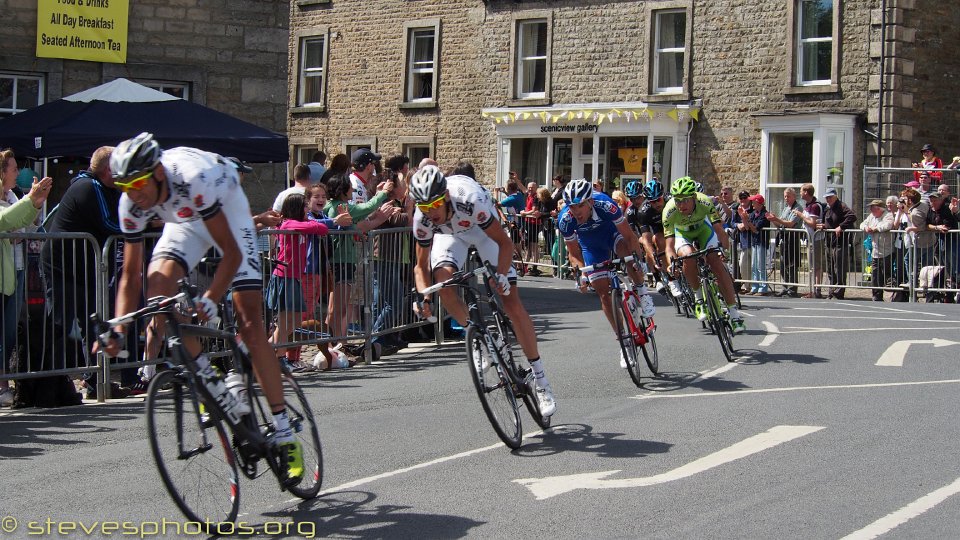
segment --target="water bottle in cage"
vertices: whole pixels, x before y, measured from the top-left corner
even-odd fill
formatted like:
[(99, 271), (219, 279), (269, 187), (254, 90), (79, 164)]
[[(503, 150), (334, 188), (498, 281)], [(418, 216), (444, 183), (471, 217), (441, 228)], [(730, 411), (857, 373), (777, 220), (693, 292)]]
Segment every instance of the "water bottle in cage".
[(488, 325), (488, 330), (494, 342), (495, 347), (501, 354), (501, 356), (506, 356), (508, 353), (504, 340), (500, 334), (496, 325)]
[(627, 305), (631, 315), (634, 325), (639, 327), (643, 311), (637, 295), (630, 292), (625, 293)]
[(249, 407), (245, 402), (238, 399), (227, 387), (224, 380), (217, 372), (211, 364), (206, 356), (201, 354), (196, 360), (199, 369), (198, 374), (201, 378), (208, 391), (214, 398), (223, 410), (231, 419), (235, 423), (239, 423), (242, 416), (247, 415), (250, 411)]

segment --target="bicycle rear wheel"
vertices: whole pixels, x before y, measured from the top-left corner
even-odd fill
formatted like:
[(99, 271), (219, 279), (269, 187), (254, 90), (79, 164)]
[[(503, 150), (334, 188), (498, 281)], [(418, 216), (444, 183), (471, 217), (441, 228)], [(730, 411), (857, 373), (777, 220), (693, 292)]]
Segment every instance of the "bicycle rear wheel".
[[(525, 385), (521, 394), (522, 400), (532, 418), (542, 430), (551, 427), (551, 417), (544, 417), (541, 413), (539, 406), (539, 401), (536, 396), (536, 380), (531, 376)], [(515, 374), (518, 379), (524, 380), (530, 372), (527, 368), (520, 368), (516, 363), (511, 352), (510, 355), (504, 358), (504, 361)], [(504, 338), (504, 342), (507, 349), (513, 351), (517, 342), (516, 337), (511, 325), (506, 321), (503, 327), (507, 335)]]
[(643, 331), (646, 339), (646, 343), (640, 347), (646, 363), (652, 374), (656, 377), (659, 373), (659, 361), (658, 352), (656, 344), (655, 331), (655, 324), (652, 318), (641, 318), (642, 331)]
[[(518, 404), (509, 377), (505, 372), (506, 366), (488, 347), (486, 340), (476, 326), (471, 324), (466, 328), (465, 339), (468, 364), (473, 382), (485, 413), (497, 434), (506, 445), (514, 449), (519, 448), (522, 440), (521, 423)], [(488, 365), (484, 370), (484, 359)]]
[(640, 371), (638, 346), (634, 335), (630, 327), (629, 319), (630, 315), (624, 300), (623, 291), (619, 289), (613, 289), (611, 293), (612, 295), (614, 320), (617, 331), (617, 338), (623, 358), (626, 360), (628, 373), (630, 377), (637, 386), (641, 386), (643, 381)]
[(302, 446), (304, 469), (304, 475), (301, 481), (297, 484), (288, 488), (291, 493), (303, 499), (310, 499), (316, 497), (320, 490), (323, 477), (323, 457), (318, 428), (313, 413), (305, 396), (292, 374), (284, 371), (282, 375), (283, 380), (287, 414), (294, 437)]
[(235, 521), (239, 507), (238, 473), (235, 456), (222, 423), (203, 411), (199, 395), (188, 376), (180, 371), (165, 371), (156, 375), (150, 385), (146, 401), (146, 421), (151, 450), (163, 483), (177, 506), (189, 520), (209, 525)]

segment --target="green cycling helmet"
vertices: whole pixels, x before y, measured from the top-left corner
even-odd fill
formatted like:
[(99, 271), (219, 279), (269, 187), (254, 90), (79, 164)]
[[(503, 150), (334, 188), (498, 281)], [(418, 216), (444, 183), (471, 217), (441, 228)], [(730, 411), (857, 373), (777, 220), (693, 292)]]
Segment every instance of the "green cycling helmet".
[(670, 190), (671, 195), (676, 198), (686, 198), (694, 196), (697, 192), (696, 183), (692, 178), (687, 176), (676, 179), (672, 184)]

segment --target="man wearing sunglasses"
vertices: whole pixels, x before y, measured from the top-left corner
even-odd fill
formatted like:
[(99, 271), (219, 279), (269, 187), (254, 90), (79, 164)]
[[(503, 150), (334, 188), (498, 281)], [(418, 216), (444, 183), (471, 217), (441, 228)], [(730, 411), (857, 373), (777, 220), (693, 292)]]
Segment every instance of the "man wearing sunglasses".
[[(729, 240), (715, 206), (708, 196), (697, 192), (694, 180), (689, 177), (681, 177), (671, 184), (671, 194), (673, 198), (664, 206), (662, 219), (664, 230), (667, 262), (669, 267), (675, 258), (692, 254), (696, 251), (717, 247), (730, 250)], [(745, 330), (743, 319), (736, 305), (732, 278), (716, 251), (706, 255), (706, 260), (716, 277), (730, 316), (732, 329), (738, 335)], [(694, 294), (695, 300), (694, 312), (699, 320), (706, 320), (707, 315), (696, 261), (692, 259), (683, 260), (682, 271)]]
[[(246, 196), (240, 187), (237, 168), (218, 155), (184, 146), (163, 151), (150, 133), (143, 133), (119, 144), (112, 153), (110, 163), (115, 186), (123, 192), (119, 206), (120, 225), (125, 237), (122, 279), (117, 292), (116, 313), (123, 314), (137, 309), (140, 296), (144, 258), (143, 232), (154, 215), (165, 222), (163, 232), (155, 247), (147, 272), (147, 297), (177, 294), (177, 282), (191, 271), (211, 247), (218, 247), (223, 254), (208, 290), (194, 301), (200, 322), (214, 318), (218, 311), (217, 305), (229, 286), (233, 288), (233, 302), (241, 323), (239, 332), (250, 353), (258, 380), (273, 413), (278, 449), (287, 468), (286, 485), (295, 485), (303, 476), (302, 450), (293, 437), (285, 409), (279, 365), (267, 340), (261, 313), (263, 300), (260, 263), (256, 243), (256, 230)], [(118, 353), (122, 339), (112, 341), (104, 350), (113, 357)], [(194, 340), (184, 342), (193, 355), (200, 355), (200, 344)], [(196, 360), (203, 371), (209, 371), (209, 363), (203, 355)]]
[[(581, 268), (610, 260), (613, 252), (618, 258), (633, 254), (639, 257), (643, 250), (636, 235), (631, 228), (618, 205), (607, 195), (596, 192), (586, 179), (578, 179), (569, 183), (563, 191), (565, 205), (558, 218), (558, 228), (564, 239), (570, 262), (574, 268)], [(579, 284), (582, 291), (586, 291), (587, 281), (599, 295), (602, 310), (615, 332), (619, 332), (613, 314), (613, 305), (609, 290), (610, 271), (594, 271), (587, 275), (585, 280)], [(628, 266), (628, 272), (635, 285), (644, 317), (652, 317), (655, 313), (654, 305), (645, 285), (645, 277), (638, 260), (636, 264)], [(627, 369), (627, 362), (621, 350), (620, 367)]]
[[(504, 229), (496, 220), (497, 212), (489, 193), (473, 179), (462, 175), (444, 176), (436, 166), (426, 166), (417, 171), (410, 181), (410, 193), (417, 204), (412, 229), (417, 242), (414, 276), (417, 289), (422, 291), (436, 281), (443, 281), (465, 267), (470, 247), (475, 247), (482, 259), (496, 266), (499, 287), (504, 309), (513, 324), (517, 339), (534, 372), (540, 409), (543, 416), (552, 416), (556, 409), (556, 403), (540, 359), (534, 327), (530, 317), (519, 298), (516, 272), (512, 265), (513, 243)], [(454, 288), (444, 288), (440, 292), (444, 308), (463, 326), (467, 323), (468, 309)], [(414, 311), (427, 318), (433, 312), (430, 298), (424, 298), (414, 304)]]

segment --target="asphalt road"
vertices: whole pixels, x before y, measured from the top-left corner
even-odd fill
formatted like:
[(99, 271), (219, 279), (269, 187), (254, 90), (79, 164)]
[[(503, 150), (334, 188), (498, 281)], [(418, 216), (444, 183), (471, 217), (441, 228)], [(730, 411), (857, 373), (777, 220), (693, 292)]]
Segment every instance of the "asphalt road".
[[(960, 389), (958, 306), (745, 298), (748, 332), (734, 340), (740, 355), (735, 363), (725, 362), (716, 339), (692, 320), (675, 316), (664, 298), (658, 298), (657, 334), (662, 374), (637, 388), (618, 364), (618, 352), (595, 296), (576, 294), (567, 282), (539, 279), (523, 283), (522, 293), (541, 337), (541, 352), (559, 404), (553, 428), (542, 434), (525, 415), (525, 446), (512, 453), (498, 441), (475, 396), (459, 343), (411, 349), (375, 365), (301, 378), (322, 427), (326, 466), (323, 497), (302, 503), (279, 491), (271, 477), (241, 482), (241, 519), (268, 537), (396, 538), (508, 537), (567, 538), (831, 538), (955, 538), (960, 525), (957, 399)], [(159, 482), (146, 442), (141, 399), (47, 411), (19, 411), (0, 415), (0, 469), (6, 493), (0, 514), (1, 538), (23, 538), (45, 527), (129, 521), (133, 524), (183, 520)]]

